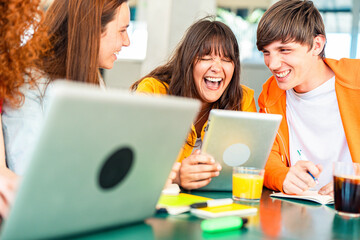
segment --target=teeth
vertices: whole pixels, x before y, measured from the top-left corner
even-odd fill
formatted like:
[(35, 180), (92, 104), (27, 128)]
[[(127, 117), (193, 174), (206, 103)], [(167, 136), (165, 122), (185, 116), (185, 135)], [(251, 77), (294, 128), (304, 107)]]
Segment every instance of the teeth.
[(282, 78), (286, 76), (290, 73), (290, 70), (287, 70), (287, 71), (280, 73), (276, 74), (276, 76)]
[(208, 77), (205, 78), (205, 79), (212, 82), (219, 82), (223, 79), (222, 78)]

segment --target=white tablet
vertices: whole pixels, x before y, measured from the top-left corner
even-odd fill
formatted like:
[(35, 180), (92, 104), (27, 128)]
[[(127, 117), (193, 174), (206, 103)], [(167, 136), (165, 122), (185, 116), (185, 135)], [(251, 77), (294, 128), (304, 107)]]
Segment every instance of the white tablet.
[(242, 166), (260, 168), (264, 168), (269, 155), (279, 127), (282, 117), (281, 115), (249, 112), (222, 110), (211, 110), (202, 146), (202, 151), (211, 155), (222, 165), (222, 169), (218, 177), (213, 178), (211, 182), (200, 190), (232, 191), (232, 168), (235, 166)]

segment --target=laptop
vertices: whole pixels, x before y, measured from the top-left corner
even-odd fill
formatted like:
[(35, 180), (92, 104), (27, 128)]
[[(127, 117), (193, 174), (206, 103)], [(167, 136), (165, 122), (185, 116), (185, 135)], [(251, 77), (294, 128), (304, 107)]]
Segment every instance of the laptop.
[(163, 96), (134, 95), (118, 90), (105, 91), (93, 86), (70, 82), (58, 82), (53, 85), (48, 109), (41, 132), (33, 150), (30, 161), (8, 218), (3, 224), (1, 231), (1, 239), (32, 239), (70, 236), (74, 234), (141, 221), (153, 215), (156, 204), (172, 167), (186, 138), (192, 122), (195, 117), (200, 105), (196, 100)]
[(263, 169), (265, 165), (277, 133), (278, 128), (281, 122), (282, 116), (277, 114), (269, 114), (249, 112), (223, 110), (213, 109), (210, 113), (201, 150), (211, 155), (223, 166), (219, 176), (215, 177), (208, 185), (199, 190), (226, 191), (232, 191), (232, 172), (234, 166), (239, 166), (259, 168)]

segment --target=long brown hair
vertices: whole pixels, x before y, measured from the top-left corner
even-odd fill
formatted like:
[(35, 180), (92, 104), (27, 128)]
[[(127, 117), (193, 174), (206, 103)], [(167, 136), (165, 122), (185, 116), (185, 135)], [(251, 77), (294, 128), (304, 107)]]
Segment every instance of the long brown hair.
[[(0, 49), (0, 101), (4, 100), (12, 106), (15, 107), (20, 105), (24, 97), (19, 89), (26, 81), (33, 85), (36, 80), (36, 75), (30, 69), (39, 63), (39, 56), (44, 54), (47, 50), (49, 46), (49, 40), (47, 30), (41, 24), (40, 20), (43, 13), (39, 8), (40, 0), (0, 0)], [(33, 35), (32, 30), (35, 32)]]
[(206, 17), (196, 22), (189, 28), (170, 59), (168, 63), (155, 69), (143, 78), (136, 82), (131, 87), (132, 90), (136, 90), (137, 86), (144, 78), (153, 77), (169, 85), (167, 90), (169, 95), (179, 96), (200, 99), (193, 77), (193, 67), (197, 60), (204, 56), (212, 53), (221, 54), (230, 59), (234, 64), (234, 72), (230, 83), (220, 98), (212, 104), (212, 108), (235, 110), (241, 110), (242, 89), (240, 83), (240, 68), (239, 49), (236, 37), (228, 26), (221, 22), (215, 21), (210, 17)]
[[(314, 5), (312, 1), (302, 0), (282, 0), (277, 2), (273, 5), (265, 12), (258, 25), (257, 34), (257, 47), (260, 52), (268, 45), (275, 41), (281, 40), (284, 44), (293, 41), (307, 45), (311, 49), (313, 45), (314, 36), (322, 35), (326, 38), (325, 27), (321, 15), (317, 8)], [(319, 56), (323, 58), (325, 57), (325, 46)]]
[(117, 7), (128, 0), (55, 0), (45, 14), (45, 23), (49, 30), (51, 44), (52, 48), (45, 58), (44, 64), (40, 68), (53, 80), (57, 78), (65, 78), (71, 80), (99, 84), (99, 76), (98, 63), (101, 33), (105, 31), (107, 24), (114, 19)]

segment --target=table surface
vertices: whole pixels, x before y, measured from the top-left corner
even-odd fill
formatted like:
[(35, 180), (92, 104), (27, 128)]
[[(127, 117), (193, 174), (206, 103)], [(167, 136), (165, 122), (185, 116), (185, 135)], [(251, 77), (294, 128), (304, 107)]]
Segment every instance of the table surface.
[[(257, 214), (249, 217), (246, 227), (240, 230), (236, 230), (212, 234), (202, 232), (200, 225), (202, 220), (189, 214), (184, 214), (176, 216), (172, 216), (165, 214), (157, 214), (143, 222), (113, 229), (78, 236), (78, 239), (187, 239), (290, 239), (360, 239), (360, 219), (346, 219), (336, 214), (332, 206), (327, 206), (299, 200), (283, 200), (271, 198), (270, 195), (271, 191), (264, 188), (260, 203), (251, 205), (258, 209)], [(192, 191), (191, 194), (212, 198), (227, 198), (231, 197), (231, 192), (206, 192)]]

